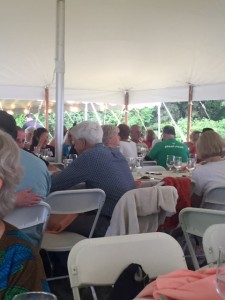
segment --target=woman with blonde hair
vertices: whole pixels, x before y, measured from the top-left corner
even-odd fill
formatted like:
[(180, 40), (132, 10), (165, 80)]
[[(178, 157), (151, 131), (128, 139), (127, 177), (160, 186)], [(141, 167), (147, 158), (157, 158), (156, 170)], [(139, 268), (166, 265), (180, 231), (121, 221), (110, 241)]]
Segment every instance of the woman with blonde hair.
[[(197, 154), (199, 158), (203, 160), (202, 164), (198, 165), (192, 174), (192, 180), (194, 184), (192, 198), (193, 206), (200, 206), (210, 208), (216, 208), (215, 204), (210, 205), (206, 203), (202, 203), (203, 197), (211, 190), (215, 188), (221, 187), (225, 187), (225, 159), (224, 161), (225, 142), (223, 138), (219, 134), (214, 131), (206, 131), (201, 135), (196, 144)], [(224, 205), (225, 203), (225, 196), (224, 198)]]
[(19, 148), (10, 136), (6, 133), (0, 130), (0, 201), (0, 250), (1, 254), (0, 265), (0, 275), (1, 279), (0, 286), (0, 299), (12, 299), (17, 294), (19, 294), (25, 291), (48, 291), (48, 286), (46, 281), (43, 267), (41, 259), (37, 250), (31, 243), (30, 239), (18, 229), (10, 224), (4, 221), (4, 217), (15, 207), (16, 188), (22, 176), (22, 169), (19, 163)]

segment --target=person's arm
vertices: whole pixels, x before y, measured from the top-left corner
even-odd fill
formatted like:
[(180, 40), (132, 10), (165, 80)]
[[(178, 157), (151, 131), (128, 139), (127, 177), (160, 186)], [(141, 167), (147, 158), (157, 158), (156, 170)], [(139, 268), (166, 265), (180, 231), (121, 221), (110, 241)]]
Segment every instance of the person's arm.
[(202, 200), (202, 196), (200, 196), (196, 194), (192, 194), (191, 197), (191, 206), (194, 207), (199, 208), (201, 206)]
[(15, 203), (17, 207), (21, 207), (37, 205), (40, 202), (41, 198), (37, 193), (33, 193), (31, 190), (31, 187), (30, 189), (26, 189), (18, 192), (16, 194), (16, 203)]
[(76, 159), (67, 167), (59, 174), (53, 174), (52, 177), (51, 192), (56, 191), (64, 190), (68, 189), (81, 182), (85, 182), (86, 178), (86, 174), (88, 173), (87, 168), (87, 162), (90, 158), (91, 157), (87, 157), (83, 154), (82, 154)]

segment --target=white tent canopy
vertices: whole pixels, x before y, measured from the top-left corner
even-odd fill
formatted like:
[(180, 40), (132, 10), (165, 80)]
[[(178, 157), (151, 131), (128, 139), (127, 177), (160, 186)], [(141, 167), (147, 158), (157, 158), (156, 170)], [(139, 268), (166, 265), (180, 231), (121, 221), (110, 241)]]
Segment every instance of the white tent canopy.
[[(124, 103), (124, 92), (129, 90), (129, 100), (130, 104), (169, 101), (187, 101), (189, 84), (194, 85), (193, 100), (225, 99), (225, 0), (66, 0), (65, 47), (65, 90), (64, 95), (65, 101), (85, 102), (99, 102), (120, 104)], [(55, 99), (55, 71), (56, 0), (0, 0), (0, 99), (28, 99), (33, 100), (44, 99), (45, 87), (49, 87), (50, 99)]]

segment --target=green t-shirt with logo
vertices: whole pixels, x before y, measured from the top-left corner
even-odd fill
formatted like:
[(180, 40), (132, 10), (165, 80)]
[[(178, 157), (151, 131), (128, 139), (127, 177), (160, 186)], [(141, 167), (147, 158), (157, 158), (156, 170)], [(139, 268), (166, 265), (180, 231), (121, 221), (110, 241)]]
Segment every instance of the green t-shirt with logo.
[(187, 160), (189, 156), (189, 151), (188, 147), (184, 144), (180, 142), (175, 139), (168, 139), (165, 141), (159, 142), (155, 144), (151, 151), (148, 153), (147, 158), (149, 160), (156, 160), (158, 165), (162, 166), (166, 168), (167, 167), (166, 162), (167, 155), (172, 155), (182, 157), (182, 162), (187, 162)]

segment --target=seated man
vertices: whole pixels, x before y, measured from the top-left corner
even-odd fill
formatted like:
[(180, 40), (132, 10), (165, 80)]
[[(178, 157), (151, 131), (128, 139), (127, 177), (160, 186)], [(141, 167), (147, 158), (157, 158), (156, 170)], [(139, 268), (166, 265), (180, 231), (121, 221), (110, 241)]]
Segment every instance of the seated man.
[(163, 127), (163, 137), (162, 135), (163, 140), (162, 142), (158, 142), (147, 155), (146, 159), (151, 160), (156, 160), (158, 165), (162, 166), (166, 168), (167, 167), (166, 163), (167, 155), (172, 155), (182, 157), (182, 162), (187, 162), (188, 156), (189, 156), (189, 152), (188, 147), (184, 144), (180, 142), (175, 139), (175, 130), (173, 126), (168, 126)]
[[(110, 221), (114, 207), (123, 194), (128, 191), (135, 188), (135, 183), (127, 162), (123, 155), (120, 152), (118, 148), (105, 147), (102, 143), (103, 132), (101, 126), (94, 122), (88, 121), (84, 121), (70, 129), (70, 132), (76, 149), (79, 155), (77, 159), (73, 161), (70, 165), (59, 174), (52, 177), (52, 185), (51, 192), (55, 191), (68, 189), (81, 182), (85, 182), (88, 188), (101, 188), (106, 194), (106, 199), (98, 222), (93, 236), (104, 236)], [(88, 236), (95, 216), (95, 214), (88, 213), (77, 217), (65, 230), (72, 231)]]

